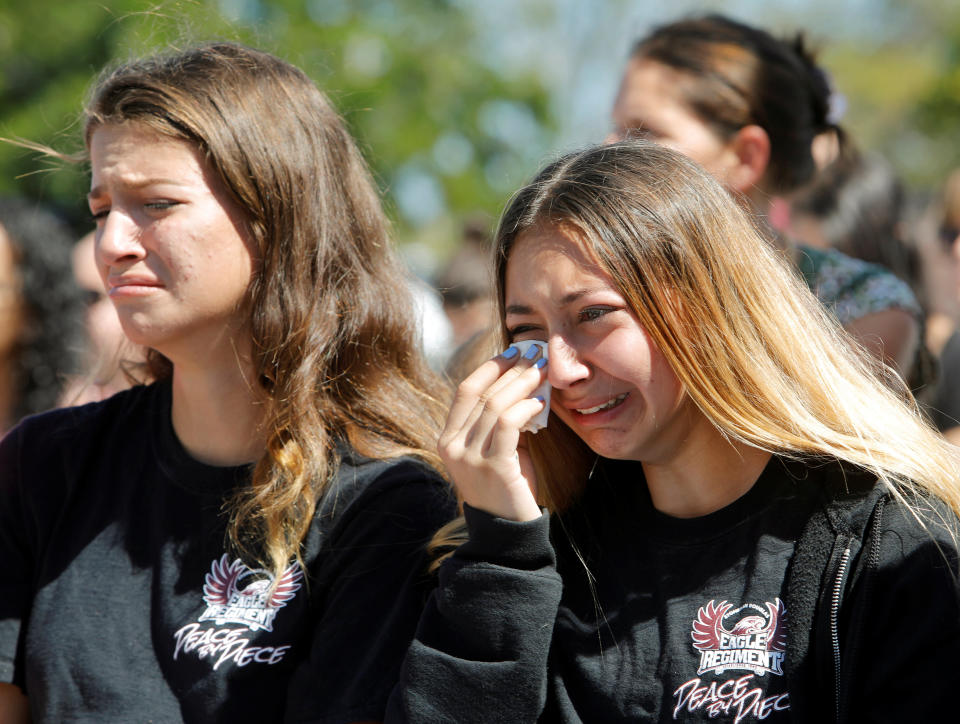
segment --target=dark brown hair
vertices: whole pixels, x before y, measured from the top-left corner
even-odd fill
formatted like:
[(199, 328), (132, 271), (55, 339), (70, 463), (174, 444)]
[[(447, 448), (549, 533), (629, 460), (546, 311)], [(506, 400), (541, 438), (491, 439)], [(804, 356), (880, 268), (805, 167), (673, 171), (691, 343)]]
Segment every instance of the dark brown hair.
[(808, 182), (816, 170), (811, 148), (815, 136), (827, 132), (835, 133), (842, 144), (845, 139), (843, 130), (830, 120), (830, 89), (827, 76), (817, 65), (802, 33), (786, 40), (777, 39), (767, 32), (718, 15), (709, 15), (663, 25), (635, 43), (630, 57), (656, 61), (685, 74), (688, 80), (677, 88), (689, 109), (725, 139), (744, 126), (754, 124), (763, 128), (770, 138), (771, 154), (767, 175), (768, 188), (776, 194), (791, 191)]
[[(230, 539), (246, 554), (268, 562), (276, 573), (285, 569), (309, 529), (317, 501), (336, 472), (338, 440), (344, 440), (362, 455), (381, 458), (412, 454), (439, 468), (435, 447), (447, 397), (442, 383), (428, 368), (421, 353), (406, 274), (391, 244), (379, 197), (354, 141), (324, 94), (299, 69), (270, 54), (231, 43), (217, 43), (132, 62), (107, 73), (96, 86), (86, 112), (86, 140), (100, 125), (134, 123), (196, 145), (240, 209), (259, 258), (248, 300), (257, 388), (266, 402), (267, 450), (255, 467), (250, 487), (240, 492), (231, 509)], [(151, 362), (157, 376), (169, 374), (170, 364), (154, 352)]]

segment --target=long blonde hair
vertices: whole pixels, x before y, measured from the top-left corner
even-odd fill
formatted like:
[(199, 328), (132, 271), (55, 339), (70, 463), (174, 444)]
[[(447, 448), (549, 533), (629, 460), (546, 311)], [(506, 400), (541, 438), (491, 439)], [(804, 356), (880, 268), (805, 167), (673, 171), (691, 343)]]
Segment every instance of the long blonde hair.
[[(495, 241), (498, 297), (502, 319), (507, 264), (515, 241), (531, 228), (548, 223), (571, 231), (613, 280), (700, 410), (727, 437), (789, 458), (844, 460), (870, 472), (897, 495), (918, 490), (936, 494), (960, 516), (960, 463), (957, 452), (926, 421), (903, 382), (852, 340), (809, 291), (782, 252), (762, 236), (752, 219), (709, 174), (683, 155), (647, 142), (629, 141), (569, 154), (545, 168), (535, 180), (515, 195), (503, 216)], [(585, 485), (591, 453), (554, 414), (547, 429), (530, 439), (545, 506), (562, 511)]]
[[(299, 69), (267, 53), (231, 43), (217, 43), (135, 61), (104, 74), (86, 107), (86, 139), (102, 124), (135, 123), (197, 145), (243, 214), (248, 233), (257, 247), (259, 264), (247, 295), (257, 387), (265, 403), (266, 452), (257, 463), (251, 481), (230, 504), (229, 538), (242, 554), (267, 564), (278, 575), (300, 554), (300, 545), (309, 529), (317, 503), (335, 475), (339, 459), (338, 440), (347, 441), (359, 454), (380, 459), (412, 454), (441, 469), (435, 447), (447, 400), (444, 384), (428, 368), (421, 353), (406, 273), (394, 250), (377, 191), (353, 139), (326, 97)], [(170, 363), (154, 352), (150, 360), (156, 378), (170, 374)]]

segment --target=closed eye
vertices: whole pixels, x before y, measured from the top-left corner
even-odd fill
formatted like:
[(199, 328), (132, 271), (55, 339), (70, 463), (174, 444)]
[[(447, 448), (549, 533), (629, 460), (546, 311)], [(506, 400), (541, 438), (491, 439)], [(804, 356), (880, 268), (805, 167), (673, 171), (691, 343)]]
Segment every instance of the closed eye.
[(159, 201), (154, 201), (143, 204), (147, 209), (162, 210), (168, 209), (179, 204), (179, 202), (167, 200), (163, 200)]
[(507, 332), (508, 340), (511, 342), (517, 341), (518, 337), (538, 330), (539, 328), (533, 325), (522, 325), (522, 324), (508, 329)]

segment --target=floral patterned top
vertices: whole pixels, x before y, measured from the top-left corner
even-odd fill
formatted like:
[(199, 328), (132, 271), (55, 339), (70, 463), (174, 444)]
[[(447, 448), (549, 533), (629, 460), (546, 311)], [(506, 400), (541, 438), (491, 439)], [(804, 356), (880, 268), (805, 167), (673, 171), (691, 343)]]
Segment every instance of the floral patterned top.
[(902, 309), (921, 319), (921, 308), (914, 294), (907, 284), (884, 267), (853, 258), (832, 249), (821, 249), (798, 244), (796, 248), (798, 266), (807, 284), (820, 300), (838, 319), (844, 325), (869, 314), (893, 308)]

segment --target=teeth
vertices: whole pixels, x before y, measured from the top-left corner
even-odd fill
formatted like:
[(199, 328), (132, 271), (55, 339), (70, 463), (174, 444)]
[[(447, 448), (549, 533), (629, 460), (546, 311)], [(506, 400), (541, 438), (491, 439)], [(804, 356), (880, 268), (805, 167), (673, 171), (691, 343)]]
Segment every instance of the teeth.
[(582, 409), (575, 409), (578, 413), (586, 415), (594, 413), (611, 408), (623, 401), (626, 397), (627, 393), (618, 396), (603, 404), (594, 407)]

